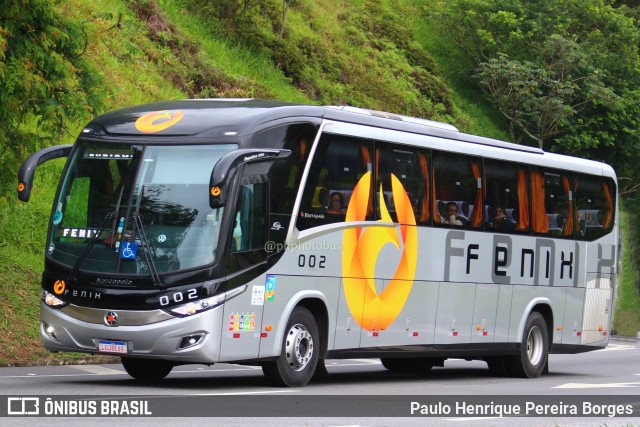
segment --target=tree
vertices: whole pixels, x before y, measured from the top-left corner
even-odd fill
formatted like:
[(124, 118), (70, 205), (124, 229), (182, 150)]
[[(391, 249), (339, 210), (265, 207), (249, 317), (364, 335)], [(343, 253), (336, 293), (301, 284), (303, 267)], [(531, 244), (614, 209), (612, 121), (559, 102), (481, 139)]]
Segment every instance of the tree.
[(510, 134), (515, 141), (522, 142), (522, 136), (527, 137), (534, 141), (539, 148), (550, 148), (545, 142), (550, 142), (553, 138), (568, 132), (571, 127), (582, 126), (575, 123), (573, 119), (589, 107), (601, 104), (614, 108), (618, 97), (611, 88), (606, 86), (603, 80), (604, 73), (590, 65), (585, 53), (578, 44), (559, 35), (552, 35), (543, 51), (545, 55), (539, 58), (539, 63), (509, 59), (507, 54), (499, 53), (488, 61), (479, 63), (476, 76), (479, 80), (481, 88), (493, 98), (498, 109), (508, 121), (510, 125)]
[(281, 26), (279, 36), (280, 40), (283, 37), (285, 29), (286, 15), (289, 8), (290, 7), (297, 5), (298, 0), (282, 0), (282, 15)]
[(640, 163), (630, 162), (627, 154), (640, 152), (640, 136), (637, 130), (638, 97), (637, 90), (640, 80), (640, 28), (636, 25), (639, 8), (604, 0), (455, 0), (448, 3), (441, 16), (442, 30), (458, 44), (476, 67), (474, 73), (480, 86), (508, 120), (513, 141), (531, 142), (545, 149), (605, 161), (632, 179), (628, 188), (638, 188), (634, 183), (640, 176)]
[(0, 10), (0, 79), (3, 83), (0, 87), (0, 193), (15, 187), (15, 175), (18, 163), (29, 153), (58, 139), (61, 133), (66, 131), (68, 123), (73, 120), (88, 118), (102, 103), (99, 87), (99, 77), (90, 71), (82, 55), (85, 47), (86, 38), (82, 28), (63, 19), (56, 9), (57, 1), (37, 0), (6, 0)]

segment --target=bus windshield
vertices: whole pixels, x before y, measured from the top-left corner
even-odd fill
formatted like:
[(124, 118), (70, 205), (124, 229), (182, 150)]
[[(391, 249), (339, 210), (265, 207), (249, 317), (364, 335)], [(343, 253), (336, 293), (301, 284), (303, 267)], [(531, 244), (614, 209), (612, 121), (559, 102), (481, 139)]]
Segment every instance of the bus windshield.
[(56, 261), (90, 272), (148, 275), (153, 269), (160, 273), (194, 268), (212, 263), (215, 259), (223, 208), (209, 208), (208, 189), (212, 168), (222, 156), (238, 147), (234, 144), (176, 146), (102, 145), (79, 143), (70, 160), (55, 205), (46, 254)]

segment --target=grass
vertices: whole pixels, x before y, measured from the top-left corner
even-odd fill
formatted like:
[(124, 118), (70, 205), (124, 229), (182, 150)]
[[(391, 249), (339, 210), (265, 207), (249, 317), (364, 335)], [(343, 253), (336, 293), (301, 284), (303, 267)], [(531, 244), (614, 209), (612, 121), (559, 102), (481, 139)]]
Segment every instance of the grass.
[(266, 57), (254, 51), (248, 47), (237, 44), (231, 38), (220, 35), (212, 31), (211, 24), (202, 17), (188, 12), (183, 1), (159, 0), (164, 13), (183, 35), (193, 40), (197, 40), (203, 54), (213, 66), (223, 70), (227, 74), (233, 77), (245, 79), (269, 88), (278, 100), (291, 102), (308, 103), (312, 101), (291, 85), (291, 81)]
[(640, 329), (640, 298), (638, 284), (638, 274), (634, 267), (635, 263), (634, 258), (639, 256), (637, 242), (633, 242), (630, 238), (632, 230), (637, 230), (637, 217), (633, 214), (628, 213), (626, 210), (621, 210), (621, 222), (620, 226), (622, 241), (622, 267), (618, 279), (614, 312), (613, 311), (612, 329), (616, 334), (624, 336), (636, 336)]

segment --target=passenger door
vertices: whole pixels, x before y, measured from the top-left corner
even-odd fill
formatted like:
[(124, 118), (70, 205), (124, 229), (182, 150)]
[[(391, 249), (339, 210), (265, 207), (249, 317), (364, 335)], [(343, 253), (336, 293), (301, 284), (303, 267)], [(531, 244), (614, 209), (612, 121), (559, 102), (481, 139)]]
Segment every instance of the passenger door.
[(222, 360), (239, 360), (258, 357), (264, 305), (264, 297), (255, 299), (253, 295), (264, 295), (264, 281), (263, 274), (266, 269), (267, 216), (268, 180), (266, 174), (252, 174), (265, 165), (252, 165), (246, 168), (240, 182), (226, 256), (226, 274), (228, 278), (228, 286), (241, 286), (248, 283), (248, 289), (241, 295), (226, 302), (224, 308), (220, 356)]

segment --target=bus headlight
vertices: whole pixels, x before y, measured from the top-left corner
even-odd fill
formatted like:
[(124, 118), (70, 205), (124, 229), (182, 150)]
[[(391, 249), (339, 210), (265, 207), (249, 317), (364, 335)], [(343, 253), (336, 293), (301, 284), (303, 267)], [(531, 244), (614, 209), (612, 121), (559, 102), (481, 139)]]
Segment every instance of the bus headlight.
[(41, 294), (41, 300), (47, 305), (53, 308), (60, 308), (68, 304), (68, 303), (60, 299), (55, 295), (45, 290), (43, 290)]
[(191, 302), (168, 309), (172, 314), (184, 317), (199, 313), (216, 307), (228, 300), (242, 293), (247, 289), (247, 284), (223, 293), (196, 301)]

